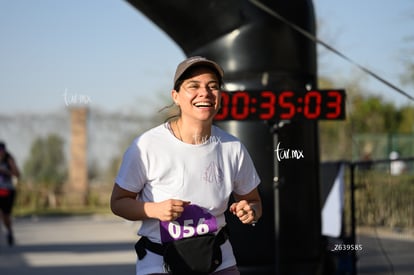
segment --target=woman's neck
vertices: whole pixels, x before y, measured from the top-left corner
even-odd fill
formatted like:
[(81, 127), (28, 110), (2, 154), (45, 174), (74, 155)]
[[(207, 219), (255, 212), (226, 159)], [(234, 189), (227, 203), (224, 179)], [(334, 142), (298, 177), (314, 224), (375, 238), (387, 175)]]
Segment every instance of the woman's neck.
[(212, 124), (209, 122), (200, 122), (192, 123), (185, 121), (181, 118), (179, 118), (172, 122), (171, 125), (175, 136), (183, 142), (191, 144), (202, 144), (206, 142), (210, 138), (211, 132), (211, 128)]

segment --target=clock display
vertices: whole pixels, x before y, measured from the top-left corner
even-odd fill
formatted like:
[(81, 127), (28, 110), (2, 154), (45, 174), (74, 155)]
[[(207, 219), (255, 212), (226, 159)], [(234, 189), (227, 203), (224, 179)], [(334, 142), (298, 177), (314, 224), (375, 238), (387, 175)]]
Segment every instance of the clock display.
[(345, 91), (340, 89), (334, 90), (312, 90), (308, 91), (304, 90), (300, 91), (287, 90), (277, 91), (266, 90), (262, 91), (248, 91), (222, 92), (221, 108), (215, 117), (215, 121), (234, 120), (295, 120), (299, 119), (310, 120), (341, 120), (345, 119)]

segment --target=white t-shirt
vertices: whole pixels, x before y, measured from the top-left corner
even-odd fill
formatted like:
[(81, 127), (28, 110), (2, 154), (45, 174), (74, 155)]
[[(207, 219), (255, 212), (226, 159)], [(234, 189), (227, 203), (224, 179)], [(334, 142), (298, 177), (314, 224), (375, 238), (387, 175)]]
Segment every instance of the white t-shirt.
[[(243, 195), (248, 193), (258, 186), (260, 180), (250, 156), (243, 144), (235, 137), (213, 125), (210, 138), (205, 143), (197, 145), (185, 143), (179, 140), (172, 134), (168, 122), (150, 130), (135, 139), (125, 152), (119, 172), (116, 178), (116, 183), (122, 188), (132, 192), (140, 193), (139, 199), (143, 201), (157, 202), (173, 198), (190, 201), (190, 206), (177, 221), (180, 226), (176, 227), (167, 222), (161, 222), (156, 219), (149, 219), (142, 221), (138, 234), (158, 243), (186, 237), (190, 234), (197, 234), (197, 230), (206, 231), (217, 233), (226, 223), (224, 213), (227, 209), (230, 196), (232, 192)], [(146, 256), (137, 262), (137, 274), (162, 273), (162, 257), (149, 252)], [(223, 258), (223, 263), (217, 270), (225, 268), (236, 264), (230, 243), (228, 241), (222, 246)], [(194, 230), (186, 231), (182, 223), (185, 219), (187, 225), (194, 226)]]

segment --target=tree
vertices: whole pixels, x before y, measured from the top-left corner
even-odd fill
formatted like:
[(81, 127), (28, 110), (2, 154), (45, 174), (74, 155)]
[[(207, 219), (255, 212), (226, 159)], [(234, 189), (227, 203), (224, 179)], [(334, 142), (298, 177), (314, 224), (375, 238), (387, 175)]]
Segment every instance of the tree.
[(406, 134), (410, 134), (414, 133), (414, 107), (411, 107), (407, 105), (405, 106), (404, 106), (400, 109), (401, 121), (401, 122), (398, 129), (400, 133)]
[[(387, 146), (387, 139), (390, 134), (396, 135), (401, 134), (410, 134), (414, 132), (414, 108), (410, 105), (399, 107), (390, 102), (385, 101), (382, 97), (369, 94), (358, 81), (352, 81), (352, 84), (346, 86), (347, 99), (346, 104), (347, 116), (345, 121), (320, 121), (319, 125), (320, 133), (320, 140), (321, 160), (353, 159), (363, 154), (362, 149), (367, 145), (374, 146), (375, 143), (379, 153), (379, 145), (375, 142), (380, 142), (382, 146)], [(318, 84), (321, 88), (338, 86), (328, 79), (321, 77)], [(367, 136), (364, 140), (368, 144), (359, 144), (356, 140), (362, 136)], [(381, 158), (386, 158), (387, 155), (375, 156)], [(385, 137), (381, 142), (378, 137)], [(380, 152), (385, 153), (385, 149)]]
[(51, 134), (45, 138), (38, 137), (32, 144), (29, 157), (25, 162), (23, 168), (25, 177), (37, 184), (43, 184), (54, 189), (60, 187), (66, 179), (67, 175), (67, 169), (65, 157), (63, 149), (64, 142), (62, 138), (55, 134)]
[(377, 133), (396, 132), (401, 121), (401, 116), (394, 105), (388, 102), (384, 102), (382, 98), (378, 96), (364, 96), (360, 95), (355, 97), (351, 103), (353, 111), (349, 116), (350, 121), (352, 121), (353, 132), (360, 133)]

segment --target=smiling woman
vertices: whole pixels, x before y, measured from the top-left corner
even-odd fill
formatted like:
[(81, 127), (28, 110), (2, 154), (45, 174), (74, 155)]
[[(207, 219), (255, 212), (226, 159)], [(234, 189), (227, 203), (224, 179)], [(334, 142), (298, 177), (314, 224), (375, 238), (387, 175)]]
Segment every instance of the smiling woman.
[(220, 104), (221, 94), (220, 90), (223, 73), (220, 67), (211, 62), (203, 61), (199, 62), (199, 57), (187, 60), (180, 64), (175, 77), (175, 88), (171, 93), (173, 99), (175, 103), (180, 109), (180, 115), (171, 126), (174, 135), (178, 138), (177, 133), (179, 133), (179, 138), (183, 141), (192, 144), (199, 144), (200, 140), (207, 140), (211, 135), (211, 130), (213, 118), (217, 114)]
[(244, 145), (236, 138), (213, 124), (213, 119), (219, 109), (224, 72), (216, 62), (198, 56), (188, 58), (178, 65), (174, 79), (174, 87), (171, 93), (171, 97), (180, 110), (179, 114), (161, 125), (151, 129), (135, 139), (126, 151), (113, 190), (111, 200), (111, 209), (115, 214), (130, 220), (143, 220), (138, 233), (141, 237), (136, 246), (138, 258), (136, 274), (163, 274), (171, 271), (175, 274), (222, 274), (235, 275), (239, 273), (227, 231), (225, 214), (231, 195), (235, 202), (231, 204), (228, 210), (232, 213), (244, 224), (255, 224), (262, 215), (262, 205), (258, 190), (260, 180), (249, 154)]

